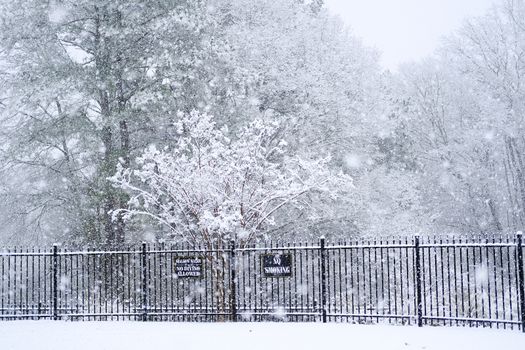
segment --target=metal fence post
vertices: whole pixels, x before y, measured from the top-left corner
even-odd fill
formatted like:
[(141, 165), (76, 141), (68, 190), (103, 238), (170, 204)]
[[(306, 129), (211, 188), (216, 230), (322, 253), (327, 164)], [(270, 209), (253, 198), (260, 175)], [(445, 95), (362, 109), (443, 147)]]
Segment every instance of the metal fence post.
[(38, 315), (37, 319), (39, 320), (41, 319), (42, 309), (42, 303), (40, 302), (38, 302), (38, 308), (37, 313), (38, 311)]
[(421, 276), (421, 267), (420, 244), (420, 238), (417, 234), (415, 237), (415, 246), (414, 244), (415, 251), (415, 255), (416, 289), (416, 296), (415, 300), (417, 311), (417, 323), (418, 327), (422, 327), (423, 325), (422, 305)]
[(148, 321), (147, 311), (148, 313), (147, 306), (148, 287), (147, 284), (147, 245), (144, 241), (142, 244), (141, 261), (141, 272), (142, 282), (141, 286), (142, 298), (142, 321)]
[(52, 296), (53, 300), (52, 302), (53, 308), (53, 320), (58, 320), (58, 247), (55, 243), (53, 246), (53, 260), (52, 264), (53, 292)]
[(326, 272), (326, 255), (325, 238), (321, 236), (320, 243), (320, 257), (321, 279), (321, 300), (322, 318), (322, 322), (325, 323), (327, 322), (327, 312), (326, 308), (327, 302), (327, 294), (326, 283), (327, 279)]
[(522, 237), (523, 235), (521, 231), (517, 233), (517, 254), (518, 262), (517, 260), (518, 266), (518, 284), (520, 303), (521, 330), (525, 333), (525, 280), (524, 271), (523, 248)]
[(230, 243), (230, 301), (230, 306), (232, 321), (235, 322), (237, 321), (237, 309), (236, 280), (236, 268), (237, 268), (235, 252), (235, 242), (233, 239)]

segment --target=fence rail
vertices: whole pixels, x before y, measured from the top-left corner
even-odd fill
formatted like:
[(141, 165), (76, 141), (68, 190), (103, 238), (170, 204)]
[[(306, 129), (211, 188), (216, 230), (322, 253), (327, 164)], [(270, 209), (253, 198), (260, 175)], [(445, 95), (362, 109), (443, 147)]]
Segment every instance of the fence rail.
[(51, 249), (15, 248), (0, 250), (0, 320), (34, 319), (178, 321), (291, 321), (416, 324), (420, 325), (459, 325), (519, 329), (525, 332), (525, 302), (522, 234), (512, 236), (500, 236), (489, 239), (454, 239), (412, 238), (343, 242), (278, 243), (264, 245), (237, 246), (233, 243), (225, 246), (203, 247), (184, 245), (144, 245), (126, 249), (73, 251), (55, 246)]

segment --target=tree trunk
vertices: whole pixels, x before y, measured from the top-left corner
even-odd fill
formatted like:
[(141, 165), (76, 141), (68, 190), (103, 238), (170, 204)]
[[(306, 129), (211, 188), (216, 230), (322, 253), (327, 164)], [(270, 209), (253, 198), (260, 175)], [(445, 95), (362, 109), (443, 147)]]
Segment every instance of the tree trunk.
[[(122, 120), (120, 123), (120, 131), (121, 151), (120, 151), (123, 162), (123, 167), (129, 168), (130, 164), (130, 150), (129, 133), (126, 121)], [(125, 223), (123, 219), (122, 214), (118, 214), (115, 221), (116, 231), (116, 244), (120, 245), (124, 244), (125, 240)], [(118, 207), (123, 208), (127, 205), (128, 197), (123, 193), (118, 193)]]
[(510, 186), (509, 191), (511, 198), (514, 198), (514, 206), (511, 199), (510, 208), (512, 212), (513, 222), (514, 226), (513, 229), (519, 229), (525, 222), (525, 180), (524, 176), (525, 172), (525, 166), (522, 155), (519, 149), (519, 145), (517, 143), (516, 138), (507, 137), (505, 141), (506, 164), (505, 167), (507, 179), (507, 186)]
[(105, 149), (101, 174), (103, 185), (102, 187), (103, 191), (102, 199), (103, 203), (103, 221), (105, 237), (105, 242), (108, 246), (112, 246), (115, 241), (115, 227), (112, 218), (112, 212), (115, 208), (114, 192), (110, 182), (106, 178), (111, 175), (114, 166), (113, 165), (113, 137), (111, 129), (109, 126), (105, 126), (102, 131), (102, 138)]
[(226, 305), (227, 300), (226, 285), (224, 270), (227, 268), (225, 259), (224, 254), (218, 251), (217, 253), (210, 252), (206, 256), (206, 258), (212, 271), (212, 282), (213, 290), (216, 304), (216, 308), (215, 312), (218, 314), (217, 321), (223, 322), (227, 320), (227, 318), (225, 314), (227, 310)]

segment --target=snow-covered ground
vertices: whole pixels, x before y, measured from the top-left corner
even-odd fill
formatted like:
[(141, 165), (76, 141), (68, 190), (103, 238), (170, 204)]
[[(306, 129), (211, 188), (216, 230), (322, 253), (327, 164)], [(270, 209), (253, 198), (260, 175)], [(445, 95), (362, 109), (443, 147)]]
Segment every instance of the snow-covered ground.
[(151, 323), (129, 322), (63, 322), (41, 321), (17, 321), (13, 322), (0, 322), (0, 350), (113, 350), (118, 349), (137, 350), (177, 349), (188, 350), (197, 349), (224, 350), (280, 350), (310, 349), (323, 350), (333, 349), (378, 350), (417, 349), (434, 350), (521, 350), (525, 349), (525, 335), (517, 331), (482, 329), (434, 327), (368, 326), (341, 324), (265, 323), (211, 324), (197, 323)]

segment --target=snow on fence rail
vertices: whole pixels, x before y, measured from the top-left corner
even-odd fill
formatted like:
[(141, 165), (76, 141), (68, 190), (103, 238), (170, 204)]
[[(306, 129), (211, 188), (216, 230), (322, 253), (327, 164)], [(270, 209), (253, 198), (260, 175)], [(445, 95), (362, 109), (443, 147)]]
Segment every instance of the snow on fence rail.
[(426, 325), (460, 325), (520, 329), (525, 330), (524, 270), (522, 235), (498, 236), (490, 239), (412, 238), (327, 243), (323, 238), (319, 242), (238, 246), (233, 244), (208, 248), (183, 245), (148, 245), (110, 250), (73, 251), (55, 246), (51, 249), (15, 248), (0, 250), (0, 320), (34, 319), (178, 321), (308, 321), (370, 323), (379, 322)]

